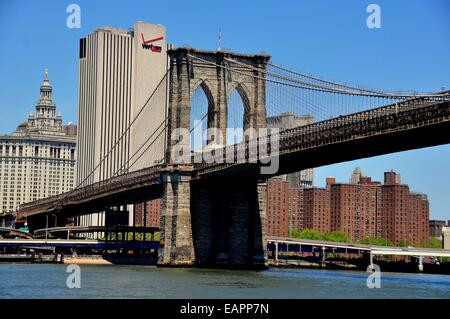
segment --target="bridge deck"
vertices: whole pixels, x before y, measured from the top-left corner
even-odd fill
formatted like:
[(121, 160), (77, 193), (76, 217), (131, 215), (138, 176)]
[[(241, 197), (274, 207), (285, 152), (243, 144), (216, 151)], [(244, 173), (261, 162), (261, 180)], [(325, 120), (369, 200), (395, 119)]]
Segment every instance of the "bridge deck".
[(377, 246), (358, 244), (325, 241), (287, 238), (279, 237), (268, 237), (267, 239), (268, 243), (273, 244), (277, 243), (287, 245), (314, 246), (314, 247), (335, 248), (353, 250), (364, 251), (372, 254), (373, 255), (383, 255), (387, 256), (389, 255), (408, 256), (439, 257), (450, 257), (450, 250), (426, 248), (405, 247), (383, 246)]
[(153, 233), (159, 231), (159, 227), (127, 226), (68, 226), (63, 227), (54, 227), (46, 229), (39, 229), (34, 231), (34, 237), (40, 237), (45, 236), (46, 233), (50, 234), (55, 233), (68, 233), (68, 232), (72, 234), (77, 233), (103, 233), (107, 232), (112, 233), (116, 232), (139, 233)]
[(6, 234), (11, 236), (15, 236), (30, 239), (34, 237), (32, 235), (28, 233), (17, 229), (6, 227), (0, 227), (0, 233)]
[[(394, 152), (442, 144), (450, 143), (450, 107), (450, 95), (428, 98), (417, 98), (400, 103), (343, 116), (329, 120), (280, 132), (280, 150), (266, 156), (279, 158), (279, 168), (274, 175), (284, 174), (308, 168)], [(83, 211), (95, 212), (104, 210), (106, 202), (112, 207), (117, 203), (121, 204), (149, 200), (151, 196), (162, 196), (161, 175), (164, 166), (155, 166), (109, 179), (63, 194), (20, 205), (18, 217), (62, 211), (73, 214)], [(194, 173), (197, 177), (218, 175), (227, 176), (260, 176), (262, 163), (258, 161), (253, 162), (247, 147), (244, 151), (244, 162), (211, 164), (203, 163), (194, 165)], [(232, 145), (223, 149), (232, 149), (237, 160), (238, 145)]]

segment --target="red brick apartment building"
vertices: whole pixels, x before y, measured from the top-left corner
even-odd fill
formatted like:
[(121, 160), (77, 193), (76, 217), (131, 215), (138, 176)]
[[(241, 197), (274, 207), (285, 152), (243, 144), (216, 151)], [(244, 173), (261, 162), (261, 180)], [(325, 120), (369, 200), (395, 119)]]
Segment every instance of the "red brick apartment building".
[[(137, 226), (138, 225), (152, 227), (160, 227), (161, 199), (153, 199), (155, 200), (148, 201), (144, 203), (139, 203), (134, 205), (135, 222)], [(144, 224), (144, 214), (146, 217), (146, 221)], [(145, 208), (144, 204), (146, 204), (146, 213)]]
[(266, 234), (269, 236), (274, 236), (287, 237), (289, 232), (289, 222), (288, 218), (289, 206), (289, 181), (288, 181), (278, 177), (269, 179), (267, 183), (266, 204)]
[(332, 230), (339, 230), (345, 232), (351, 240), (356, 241), (364, 239), (366, 237), (379, 237), (380, 225), (377, 219), (379, 212), (381, 193), (380, 183), (366, 184), (358, 184), (356, 185), (339, 183), (330, 185), (331, 199)]
[(329, 189), (323, 188), (318, 188), (314, 187), (312, 188), (308, 188), (303, 190), (303, 220), (304, 228), (308, 228), (316, 230), (322, 232), (330, 232), (332, 228), (331, 227), (331, 194)]
[[(384, 184), (372, 181), (370, 177), (363, 176), (358, 168), (352, 175), (349, 184), (336, 182), (334, 178), (326, 178), (326, 188), (311, 188), (293, 187), (288, 180), (282, 177), (270, 178), (267, 183), (266, 200), (266, 235), (271, 236), (289, 237), (289, 229), (299, 229), (310, 228), (321, 232), (344, 231), (352, 241), (358, 241), (368, 237), (387, 238), (396, 244), (403, 244), (421, 246), (425, 244), (430, 236), (429, 225), (429, 203), (426, 195), (411, 193), (408, 186), (401, 183), (400, 175), (392, 171), (384, 173)], [(136, 225), (144, 225), (144, 215), (146, 215), (146, 221), (145, 225), (159, 227), (160, 223), (161, 199), (146, 202), (146, 214), (144, 214), (144, 203), (135, 204), (135, 211)]]
[(429, 203), (426, 195), (411, 193), (408, 186), (401, 183), (400, 175), (394, 172), (386, 172), (383, 185), (379, 182), (373, 182), (370, 177), (363, 176), (358, 168), (352, 175), (350, 184), (336, 183), (334, 179), (326, 178), (326, 188), (316, 188), (304, 191), (304, 228), (312, 228), (318, 231), (323, 231), (328, 227), (322, 222), (326, 221), (327, 211), (327, 204), (322, 202), (329, 196), (330, 218), (331, 222), (330, 231), (344, 231), (352, 241), (358, 241), (368, 237), (387, 238), (396, 244), (402, 244), (422, 246), (426, 243), (429, 237)]
[(288, 194), (288, 225), (289, 229), (300, 230), (304, 228), (303, 225), (303, 189), (300, 187), (290, 187)]
[(407, 184), (401, 184), (400, 175), (393, 172), (385, 172), (385, 178), (384, 185), (382, 185), (382, 214), (381, 219), (384, 226), (382, 237), (386, 237), (396, 244), (401, 243), (411, 245), (423, 245), (429, 240), (429, 204), (427, 196), (422, 194), (411, 193)]

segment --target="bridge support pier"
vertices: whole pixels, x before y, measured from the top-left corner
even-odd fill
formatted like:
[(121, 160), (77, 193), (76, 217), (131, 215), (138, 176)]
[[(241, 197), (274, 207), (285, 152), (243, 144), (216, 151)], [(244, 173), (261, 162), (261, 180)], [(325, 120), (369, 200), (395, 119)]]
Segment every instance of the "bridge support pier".
[(326, 267), (326, 255), (325, 253), (326, 249), (323, 245), (321, 248), (320, 255), (321, 258), (320, 265), (323, 269), (324, 268)]
[(419, 272), (423, 272), (424, 267), (423, 264), (423, 258), (425, 257), (421, 256), (418, 259), (418, 268)]
[(370, 265), (369, 265), (371, 270), (374, 271), (375, 271), (374, 266), (373, 259), (373, 255), (371, 251), (370, 251), (369, 255), (369, 259)]
[(158, 266), (197, 266), (204, 267), (260, 269), (267, 268), (267, 250), (265, 240), (266, 192), (266, 183), (255, 178), (245, 178), (217, 177), (201, 179), (192, 179), (192, 166), (181, 167), (171, 166), (162, 174), (163, 192), (162, 204), (160, 248), (158, 262)]
[(275, 254), (274, 261), (275, 259), (275, 264), (278, 265), (278, 242), (275, 242)]
[(191, 201), (193, 233), (193, 239), (197, 265), (205, 267), (259, 269), (268, 267), (265, 239), (266, 197), (266, 183), (255, 178), (245, 178), (221, 177), (217, 176), (201, 180), (194, 180), (192, 184), (192, 197)]
[(191, 178), (191, 167), (176, 169), (171, 168), (162, 174), (163, 192), (161, 221), (160, 248), (158, 263), (159, 266), (194, 266), (195, 260), (194, 249), (192, 235), (191, 208), (190, 202), (191, 194), (190, 182)]

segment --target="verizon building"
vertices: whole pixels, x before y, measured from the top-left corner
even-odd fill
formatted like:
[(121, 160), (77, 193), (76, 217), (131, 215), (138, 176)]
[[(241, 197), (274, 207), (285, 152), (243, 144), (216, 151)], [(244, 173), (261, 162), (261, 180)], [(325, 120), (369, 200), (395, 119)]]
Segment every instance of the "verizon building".
[[(163, 79), (167, 71), (166, 32), (163, 26), (136, 22), (133, 30), (127, 30), (104, 27), (99, 28), (85, 38), (80, 39), (79, 68), (78, 120), (79, 126), (78, 143), (80, 147), (77, 153), (77, 182), (86, 185), (117, 175), (120, 171), (135, 170), (157, 162), (163, 158), (165, 134), (155, 135), (144, 146), (145, 142), (164, 120), (166, 108), (165, 100), (166, 92), (166, 84)], [(153, 92), (154, 94), (130, 129), (126, 130), (142, 108)], [(147, 151), (143, 151), (152, 141), (153, 143)]]
[[(128, 171), (132, 171), (159, 163), (164, 157), (165, 134), (164, 123), (166, 112), (166, 75), (168, 67), (165, 26), (136, 22), (133, 30), (128, 30), (105, 27), (100, 27), (84, 38), (80, 39), (79, 56), (78, 139), (76, 184), (88, 185)], [(88, 215), (88, 224), (99, 222)]]

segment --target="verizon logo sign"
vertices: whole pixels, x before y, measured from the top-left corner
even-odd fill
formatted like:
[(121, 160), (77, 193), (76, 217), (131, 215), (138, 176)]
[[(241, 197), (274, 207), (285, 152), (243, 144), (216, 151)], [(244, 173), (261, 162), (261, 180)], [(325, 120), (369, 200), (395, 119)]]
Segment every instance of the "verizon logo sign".
[(162, 49), (162, 47), (154, 44), (153, 43), (164, 39), (164, 37), (163, 36), (151, 39), (145, 40), (143, 33), (141, 33), (142, 44), (142, 48), (145, 50), (149, 50), (153, 52), (161, 53)]

